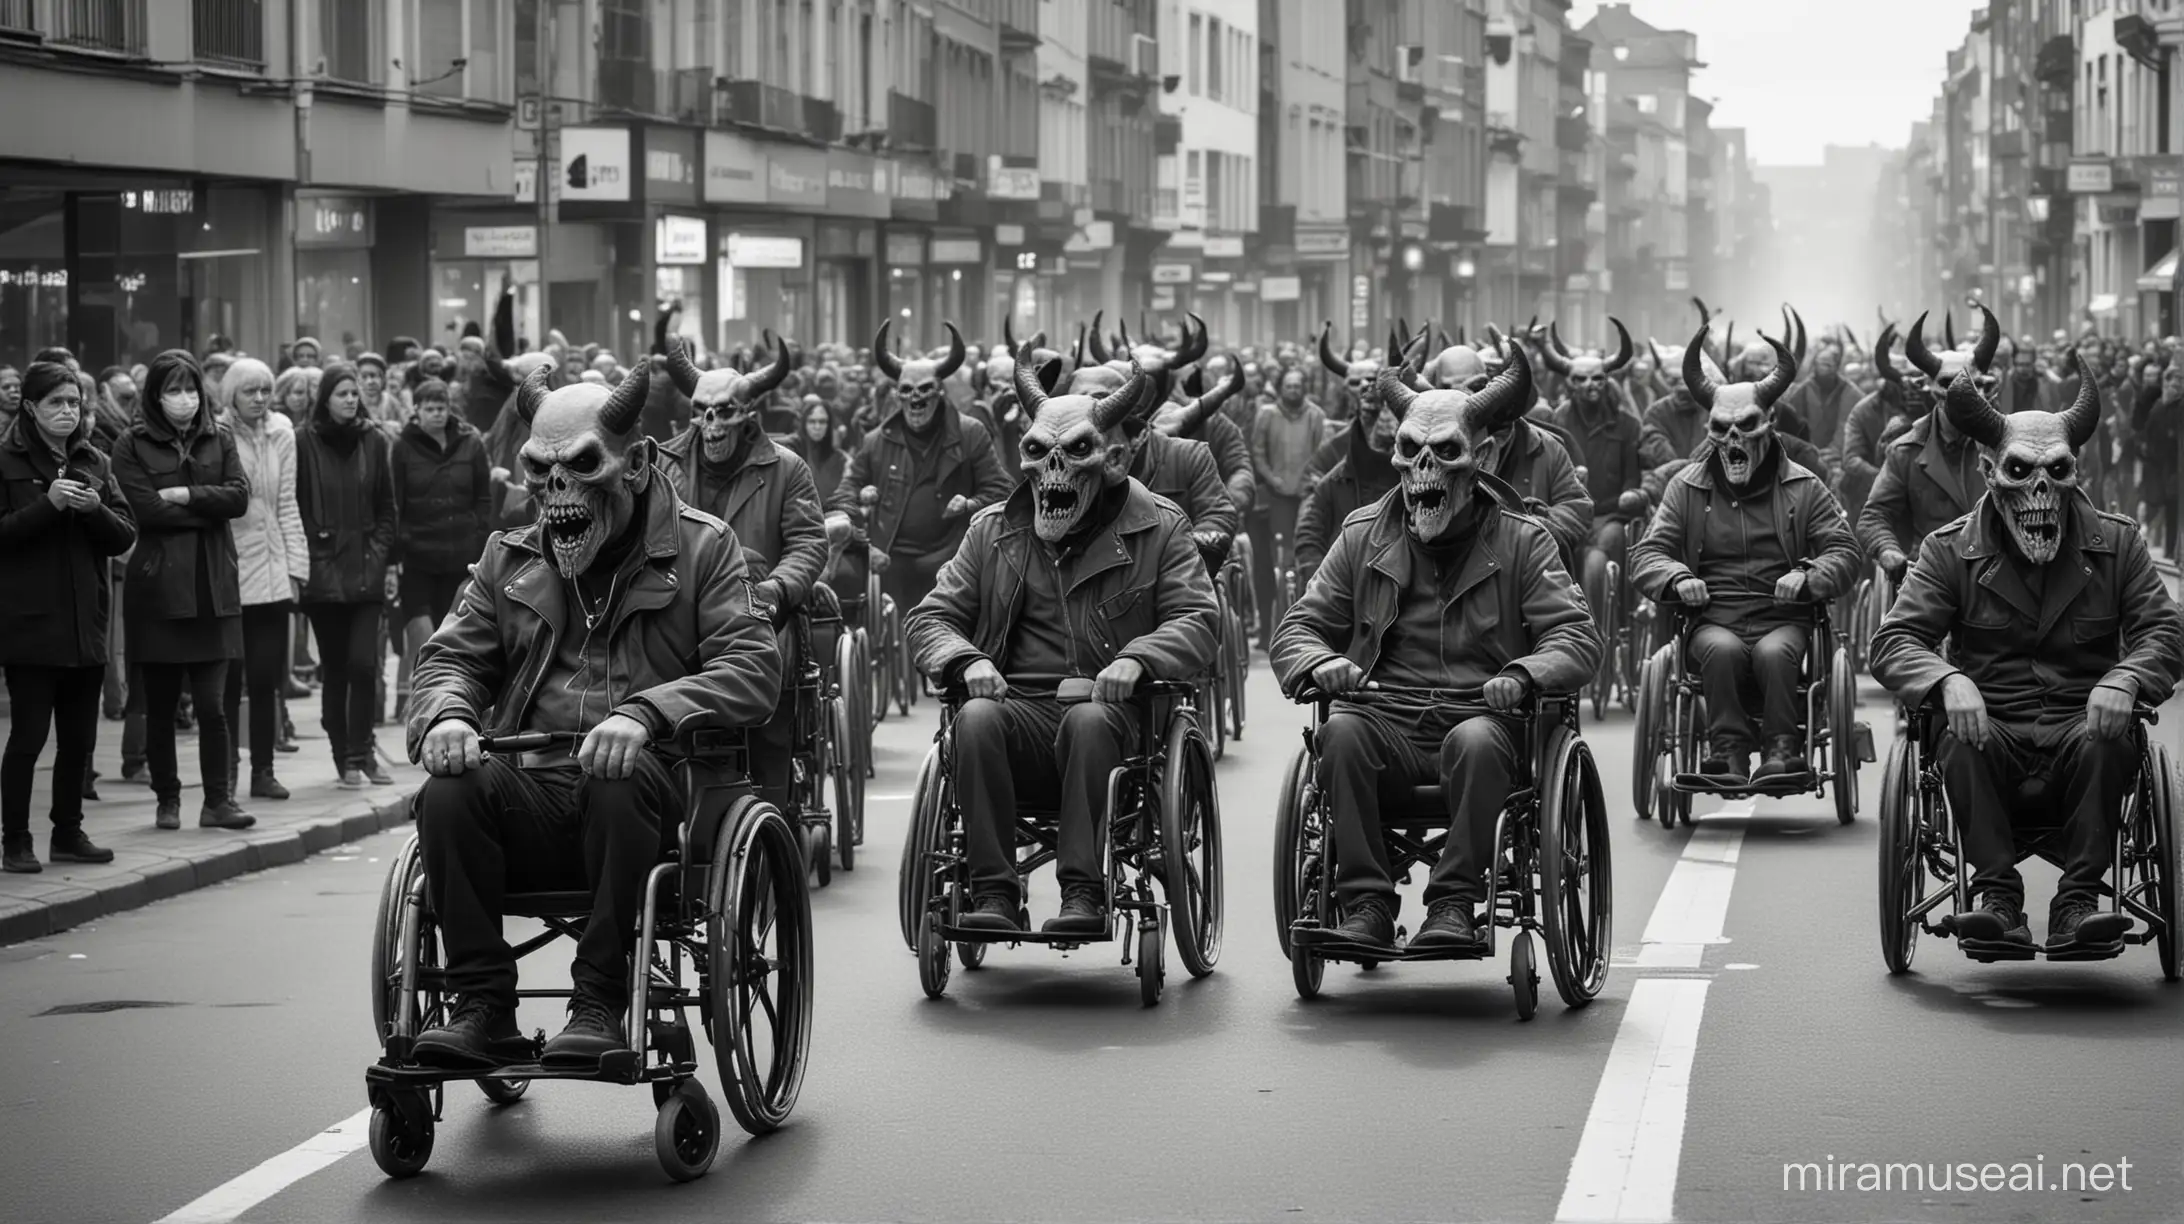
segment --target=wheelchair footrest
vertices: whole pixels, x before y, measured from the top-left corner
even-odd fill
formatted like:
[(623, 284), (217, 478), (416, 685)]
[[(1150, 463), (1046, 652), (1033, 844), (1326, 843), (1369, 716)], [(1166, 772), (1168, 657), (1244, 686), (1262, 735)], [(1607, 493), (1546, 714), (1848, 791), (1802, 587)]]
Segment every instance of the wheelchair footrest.
[(2046, 951), (2046, 959), (2052, 962), (2080, 962), (2108, 960), (2121, 955), (2126, 945), (2121, 939), (2113, 942), (2095, 943), (2076, 943)]
[(939, 931), (943, 942), (978, 944), (1033, 944), (1052, 945), (1064, 951), (1088, 944), (1114, 942), (1113, 928), (1112, 923), (1098, 935), (1080, 932), (1049, 933), (1034, 929), (1029, 930), (1002, 932), (979, 928), (956, 927), (943, 925)]
[(569, 1080), (629, 1084), (698, 1073), (696, 1062), (680, 1063), (673, 1067), (643, 1065), (632, 1050), (619, 1058), (609, 1054), (599, 1068), (569, 1069), (529, 1063), (482, 1069), (451, 1069), (418, 1065), (392, 1065), (383, 1060), (366, 1068), (367, 1083), (391, 1087), (420, 1088), (446, 1083), (494, 1079), (521, 1080)]
[(2029, 961), (2037, 958), (2040, 951), (2035, 945), (1999, 940), (1969, 939), (1959, 939), (1959, 947), (1969, 959), (1983, 963), (1992, 963), (2006, 961)]
[(1489, 945), (1484, 939), (1467, 947), (1437, 947), (1413, 950), (1406, 944), (1392, 948), (1363, 943), (1347, 938), (1337, 928), (1305, 928), (1292, 931), (1291, 946), (1306, 949), (1325, 959), (1343, 961), (1368, 961), (1382, 963), (1469, 960), (1486, 959), (1491, 953)]
[(1810, 771), (1741, 780), (1721, 776), (1692, 773), (1676, 774), (1672, 785), (1677, 792), (1713, 795), (1726, 798), (1761, 797), (1780, 797), (1812, 791), (1818, 786), (1818, 775)]

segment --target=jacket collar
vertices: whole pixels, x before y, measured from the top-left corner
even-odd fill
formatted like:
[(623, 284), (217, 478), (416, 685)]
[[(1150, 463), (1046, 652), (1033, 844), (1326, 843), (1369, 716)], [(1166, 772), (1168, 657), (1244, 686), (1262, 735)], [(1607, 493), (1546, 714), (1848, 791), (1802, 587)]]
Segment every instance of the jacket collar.
[(1989, 493), (1981, 496), (1955, 541), (1961, 559), (1973, 563), (1975, 581), (2008, 602), (2022, 615), (2037, 622), (2037, 637), (2042, 640), (2091, 582), (2091, 568), (2083, 559), (2091, 554), (2116, 554), (2116, 531), (2104, 524), (2099, 514), (2082, 492), (2073, 492), (2069, 524), (2056, 557), (2046, 568), (2045, 594), (2036, 604), (2025, 574), (2031, 565), (2015, 554), (1997, 517), (2001, 512)]
[[(659, 468), (654, 467), (646, 492), (641, 497), (638, 512), (643, 518), (642, 546), (646, 556), (652, 560), (673, 559), (680, 551), (679, 521), (684, 503)], [(544, 551), (538, 538), (541, 527), (534, 523), (507, 533), (503, 538), (505, 544), (543, 558)]]
[[(1680, 478), (1697, 487), (1712, 491), (1715, 487), (1708, 453), (1702, 452), (1685, 468)], [(1794, 463), (1786, 453), (1781, 453), (1774, 485), (1785, 486), (1797, 481), (1819, 479), (1814, 473), (1800, 464)], [(1775, 445), (1781, 451), (1781, 440), (1778, 436)]]
[[(1474, 496), (1480, 513), (1485, 515), (1447, 600), (1453, 602), (1503, 569), (1501, 513), (1523, 503), (1509, 484), (1490, 474), (1480, 474)], [(1399, 488), (1385, 495), (1366, 532), (1367, 567), (1389, 578), (1399, 593), (1411, 580), (1412, 549), (1405, 522), (1404, 500)]]
[[(1136, 554), (1124, 542), (1124, 538), (1148, 532), (1160, 524), (1160, 513), (1154, 495), (1135, 478), (1130, 478), (1127, 498), (1113, 521), (1087, 541), (1081, 549), (1067, 592), (1071, 594), (1102, 573), (1130, 564)], [(1031, 535), (1032, 495), (1030, 483), (1019, 483), (1003, 506), (1005, 528), (998, 542)]]
[[(961, 416), (955, 405), (944, 396), (937, 410), (937, 442), (943, 448), (960, 448), (961, 432)], [(905, 445), (911, 445), (910, 431), (903, 417), (903, 410), (898, 407), (881, 422), (878, 430)]]
[[(699, 435), (699, 425), (693, 424), (686, 427), (672, 438), (660, 444), (661, 453), (674, 459), (688, 470), (703, 462), (702, 440)], [(761, 444), (754, 444), (744, 459), (744, 467), (771, 465), (779, 462), (781, 448), (770, 435), (761, 434)]]

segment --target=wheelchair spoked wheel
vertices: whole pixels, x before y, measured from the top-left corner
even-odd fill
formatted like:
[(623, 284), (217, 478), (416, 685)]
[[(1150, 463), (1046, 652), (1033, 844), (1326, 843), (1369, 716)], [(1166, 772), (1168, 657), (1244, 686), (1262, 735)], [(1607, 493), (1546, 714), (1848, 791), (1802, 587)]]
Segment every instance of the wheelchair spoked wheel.
[(2163, 920), (2153, 935), (2163, 979), (2173, 981), (2180, 976), (2180, 951), (2184, 951), (2184, 934), (2177, 929), (2184, 916), (2179, 907), (2184, 903), (2184, 843), (2184, 828), (2180, 828), (2178, 787), (2174, 764), (2165, 746), (2149, 742), (2143, 760), (2138, 805), (2142, 812), (2133, 838), (2138, 844), (2135, 858), (2147, 905)]
[(1212, 754), (1195, 719), (1181, 717), (1170, 720), (1160, 810), (1163, 888), (1181, 962), (1192, 977), (1202, 978), (1213, 972), (1221, 953), (1225, 908), (1221, 823)]
[(1662, 721), (1655, 735), (1661, 748), (1653, 756), (1655, 786), (1654, 811), (1662, 830), (1673, 830), (1680, 824), (1688, 828), (1691, 824), (1691, 795), (1675, 789), (1674, 778), (1680, 772), (1697, 772), (1700, 750), (1698, 741), (1704, 716), (1693, 694), (1681, 684), (1670, 682), (1666, 687), (1661, 711)]
[(1657, 657), (1649, 657), (1642, 666), (1637, 691), (1633, 745), (1631, 798), (1635, 814), (1640, 821), (1652, 820), (1655, 794), (1655, 761), (1660, 751), (1658, 741), (1662, 717), (1660, 709), (1665, 691), (1665, 668)]
[(753, 799), (743, 799), (731, 811), (714, 855), (707, 917), (707, 1027), (728, 1104), (742, 1129), (753, 1135), (767, 1134), (785, 1122), (796, 1102), (807, 1065), (812, 1021), (813, 936), (810, 903), (796, 834), (779, 810)]
[(1858, 770), (1860, 754), (1856, 725), (1857, 701), (1856, 668), (1848, 650), (1838, 649), (1831, 667), (1828, 689), (1829, 757), (1834, 792), (1832, 798), (1840, 825), (1853, 824), (1859, 811)]
[(1225, 681), (1221, 667), (1216, 666), (1199, 686), (1196, 698), (1199, 710), (1210, 715), (1211, 750), (1216, 761), (1224, 758), (1226, 746), (1225, 723), (1221, 713), (1225, 699)]
[[(667, 1175), (676, 1182), (689, 1182), (707, 1173), (717, 1157), (721, 1140), (720, 1111), (700, 1082), (693, 1078), (673, 1084), (658, 1103), (654, 1135), (656, 1157)], [(661, 1080), (655, 1089), (669, 1083)]]
[(903, 627), (901, 609), (890, 600), (886, 608), (888, 649), (893, 653), (890, 670), (897, 713), (906, 718), (913, 701), (918, 681), (911, 667), (909, 649)]
[(1581, 1007), (1594, 1000), (1606, 981), (1612, 947), (1612, 872), (1611, 841), (1604, 795), (1589, 747), (1571, 729), (1559, 729), (1547, 755), (1548, 770), (1539, 816), (1540, 909), (1547, 962), (1558, 993), (1567, 1007)]
[(1905, 973), (1913, 962), (1921, 924), (1908, 916), (1924, 900), (1927, 877), (1923, 860), (1920, 786), (1913, 743), (1901, 737), (1892, 745), (1883, 769), (1879, 808), (1878, 909), (1881, 947), (1885, 964), (1891, 974)]
[(1278, 940), (1292, 967), (1293, 984), (1300, 999), (1310, 1000), (1320, 996), (1326, 961), (1308, 948), (1295, 945), (1292, 935), (1293, 923), (1307, 912), (1325, 918), (1320, 892), (1326, 885), (1325, 833), (1311, 795), (1309, 748), (1301, 746), (1291, 763), (1278, 810), (1275, 842), (1273, 894)]
[[(375, 920), (371, 961), (372, 983), (371, 1004), (375, 1030), (383, 1050), (400, 1020), (407, 1022), (410, 1037), (439, 1022), (449, 1000), (436, 989), (418, 987), (407, 1001), (403, 995), (401, 975), (405, 963), (413, 960), (419, 970), (437, 970), (440, 960), (440, 942), (436, 923), (422, 902), (423, 863), (417, 839), (413, 833), (397, 853), (384, 880)], [(414, 907), (415, 931), (405, 939), (404, 925)]]
[(909, 821), (898, 869), (898, 912), (900, 932), (907, 949), (916, 953), (925, 916), (929, 912), (933, 870), (931, 855), (943, 835), (941, 828), (939, 758), (940, 748), (937, 744), (927, 752), (914, 783)]
[(843, 745), (853, 774), (860, 779), (868, 777), (869, 723), (863, 721), (862, 699), (867, 687), (861, 676), (856, 630), (846, 625), (836, 644), (834, 665), (839, 689), (839, 700), (845, 719)]
[(848, 724), (841, 697), (831, 697), (824, 700), (823, 715), (827, 731), (822, 737), (824, 780), (833, 811), (834, 825), (830, 840), (842, 870), (847, 873), (855, 870), (855, 848), (862, 836), (862, 777), (847, 758), (852, 754), (848, 739)]
[(1600, 597), (1595, 613), (1605, 649), (1589, 688), (1593, 720), (1597, 722), (1604, 720), (1608, 705), (1614, 696), (1619, 670), (1619, 618), (1618, 569), (1612, 562), (1607, 562), (1602, 575)]

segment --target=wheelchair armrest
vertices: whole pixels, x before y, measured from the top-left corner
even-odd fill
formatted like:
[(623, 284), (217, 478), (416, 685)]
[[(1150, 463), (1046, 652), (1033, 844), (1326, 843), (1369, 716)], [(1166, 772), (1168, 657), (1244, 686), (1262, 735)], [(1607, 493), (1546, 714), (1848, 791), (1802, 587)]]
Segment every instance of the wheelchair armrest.
[(513, 755), (544, 750), (557, 744), (575, 744), (583, 738), (576, 732), (530, 732), (493, 737), (481, 737), (478, 744), (482, 752), (498, 755)]

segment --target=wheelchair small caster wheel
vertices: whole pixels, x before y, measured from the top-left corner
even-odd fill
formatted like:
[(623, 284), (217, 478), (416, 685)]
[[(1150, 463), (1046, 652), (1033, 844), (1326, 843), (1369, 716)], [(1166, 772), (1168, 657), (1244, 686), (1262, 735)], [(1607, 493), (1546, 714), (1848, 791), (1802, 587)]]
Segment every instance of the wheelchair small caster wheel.
[(499, 1106), (512, 1105), (523, 1098), (531, 1081), (524, 1079), (518, 1079), (489, 1077), (475, 1081), (483, 1094), (492, 1104)]
[(1537, 1010), (1539, 978), (1537, 973), (1532, 936), (1529, 931), (1520, 931), (1512, 942), (1509, 981), (1513, 989), (1519, 1019), (1527, 1021), (1532, 1019)]
[(1141, 1003), (1150, 1008), (1158, 1004), (1163, 994), (1165, 981), (1164, 951), (1165, 939), (1164, 924), (1156, 919), (1141, 924), (1138, 933), (1137, 968), (1141, 989)]
[(666, 1175), (678, 1182), (687, 1182), (704, 1175), (717, 1157), (721, 1136), (720, 1113), (698, 1081), (687, 1080), (674, 1087), (658, 1110), (654, 1134), (656, 1155)]
[(429, 1105), (421, 1093), (399, 1106), (389, 1104), (375, 1107), (369, 1125), (369, 1146), (375, 1162), (389, 1178), (406, 1179), (421, 1172), (430, 1158), (434, 1141), (434, 1125)]
[(980, 970), (985, 962), (988, 945), (974, 942), (962, 942), (955, 945), (956, 955), (963, 968), (968, 971)]

